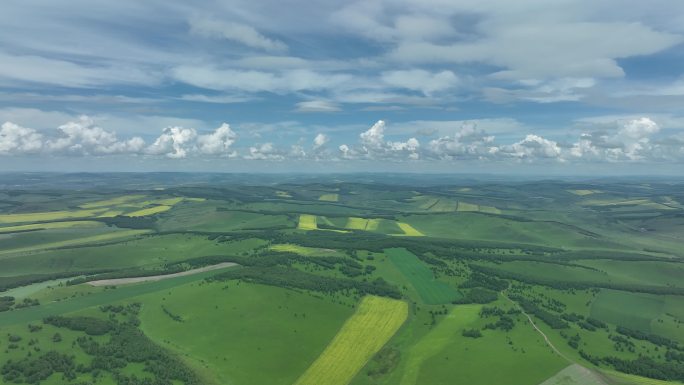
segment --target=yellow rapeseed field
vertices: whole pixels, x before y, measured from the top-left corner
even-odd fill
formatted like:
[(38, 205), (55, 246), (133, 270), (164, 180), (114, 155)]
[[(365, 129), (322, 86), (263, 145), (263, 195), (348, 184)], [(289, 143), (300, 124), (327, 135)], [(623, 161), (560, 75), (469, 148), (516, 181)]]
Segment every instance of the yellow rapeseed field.
[(74, 218), (84, 218), (91, 217), (104, 211), (102, 208), (98, 210), (85, 210), (63, 211), (40, 212), (32, 213), (4, 214), (0, 215), (0, 223), (13, 223), (34, 222), (53, 221)]
[(0, 227), (0, 233), (5, 233), (23, 231), (31, 230), (54, 229), (76, 228), (91, 227), (96, 227), (103, 226), (102, 222), (90, 221), (69, 221), (65, 222), (56, 222), (22, 225), (4, 227)]
[(356, 311), (345, 323), (323, 352), (295, 383), (295, 385), (347, 385), (372, 357), (376, 353), (383, 347), (402, 325), (408, 316), (408, 305), (404, 301), (374, 296), (366, 296), (362, 300)]
[(404, 233), (403, 235), (408, 236), (424, 236), (424, 234), (410, 225), (410, 224), (402, 222), (397, 222), (397, 224)]
[(307, 214), (300, 214), (298, 225), (298, 229), (303, 230), (316, 230), (317, 228), (317, 220), (316, 216)]
[(160, 206), (155, 206), (139, 210), (125, 214), (125, 216), (132, 217), (139, 217), (152, 215), (170, 210), (173, 206), (163, 205), (158, 205)]

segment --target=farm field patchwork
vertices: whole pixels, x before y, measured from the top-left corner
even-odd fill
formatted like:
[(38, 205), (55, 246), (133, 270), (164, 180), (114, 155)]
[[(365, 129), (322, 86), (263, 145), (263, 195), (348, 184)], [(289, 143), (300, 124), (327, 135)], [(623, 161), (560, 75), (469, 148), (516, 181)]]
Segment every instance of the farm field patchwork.
[[(127, 175), (110, 174), (0, 175), (0, 282), (0, 385), (140, 385), (146, 383), (182, 385), (452, 385), (456, 382), (471, 385), (599, 385), (681, 384), (684, 379), (684, 250), (681, 246), (684, 236), (684, 184), (677, 181), (498, 181), (425, 175), (407, 181), (384, 175), (320, 177), (202, 174), (190, 176), (174, 173)], [(36, 381), (31, 368), (42, 368)]]

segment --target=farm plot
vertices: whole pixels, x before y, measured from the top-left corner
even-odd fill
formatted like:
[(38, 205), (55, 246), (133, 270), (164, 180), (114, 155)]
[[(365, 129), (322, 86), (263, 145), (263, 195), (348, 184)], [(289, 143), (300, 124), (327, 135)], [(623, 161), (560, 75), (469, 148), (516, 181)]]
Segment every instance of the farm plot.
[(407, 223), (401, 222), (397, 222), (398, 227), (405, 233), (401, 235), (410, 236), (424, 236), (424, 234), (409, 224)]
[(373, 231), (377, 230), (380, 223), (380, 219), (370, 219), (354, 217), (349, 217), (345, 226), (345, 228), (349, 229), (358, 230)]
[(383, 347), (401, 326), (408, 316), (408, 304), (403, 301), (374, 296), (366, 296), (362, 300), (354, 314), (345, 323), (330, 343), (322, 353), (297, 381), (294, 385), (347, 385), (361, 369), (365, 366), (369, 359)]
[(125, 214), (125, 216), (132, 217), (139, 217), (148, 216), (156, 214), (170, 210), (173, 206), (165, 205), (159, 205), (139, 210)]
[(385, 254), (389, 257), (392, 262), (411, 283), (423, 301), (428, 304), (440, 304), (449, 303), (459, 296), (459, 292), (454, 288), (443, 282), (436, 280), (431, 270), (412, 253), (405, 249), (401, 248), (385, 249)]
[(663, 312), (665, 304), (665, 297), (648, 294), (638, 293), (633, 293), (603, 289), (593, 302), (591, 308), (591, 316), (602, 321), (645, 332), (651, 332), (651, 325), (652, 321), (658, 318)]
[(331, 193), (329, 194), (324, 194), (319, 197), (319, 199), (320, 201), (337, 202), (339, 201), (339, 194), (335, 193)]
[(151, 230), (122, 230), (118, 231), (112, 231), (101, 234), (51, 242), (40, 244), (22, 247), (0, 250), (0, 256), (4, 255), (21, 253), (60, 248), (93, 243), (98, 243), (117, 240), (124, 238), (133, 237), (151, 232)]
[(101, 227), (105, 225), (100, 222), (92, 221), (69, 221), (65, 222), (54, 222), (23, 225), (0, 227), (0, 234), (5, 233), (20, 232), (38, 230), (58, 229), (79, 228)]
[(105, 209), (93, 209), (91, 210), (56, 211), (28, 213), (6, 214), (0, 215), (0, 224), (7, 223), (25, 223), (62, 220), (76, 218), (89, 218), (105, 211)]
[(316, 230), (317, 228), (317, 217), (314, 215), (304, 214), (300, 214), (297, 228), (301, 230)]

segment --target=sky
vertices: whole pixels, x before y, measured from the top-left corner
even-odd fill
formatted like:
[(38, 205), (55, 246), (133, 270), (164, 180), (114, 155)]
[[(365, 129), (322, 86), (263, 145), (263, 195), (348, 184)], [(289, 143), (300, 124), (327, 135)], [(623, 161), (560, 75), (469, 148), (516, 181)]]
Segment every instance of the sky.
[(683, 174), (684, 156), (684, 2), (677, 0), (516, 0), (326, 1), (274, 0), (196, 1), (4, 0), (0, 19), (0, 171), (121, 171), (338, 172), (371, 171), (573, 174)]

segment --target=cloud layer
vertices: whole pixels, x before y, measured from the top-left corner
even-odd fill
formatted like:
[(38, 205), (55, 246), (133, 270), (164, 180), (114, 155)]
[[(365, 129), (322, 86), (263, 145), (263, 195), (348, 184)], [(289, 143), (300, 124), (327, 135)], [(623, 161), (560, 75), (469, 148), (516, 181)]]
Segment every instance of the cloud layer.
[(496, 137), (478, 126), (477, 122), (463, 122), (453, 128), (452, 134), (438, 136), (424, 143), (415, 137), (409, 137), (388, 139), (388, 127), (386, 121), (380, 120), (359, 134), (355, 142), (332, 145), (328, 134), (319, 133), (311, 138), (309, 143), (296, 143), (288, 146), (265, 142), (239, 146), (238, 136), (226, 122), (211, 132), (201, 134), (194, 128), (171, 126), (164, 128), (159, 135), (149, 142), (137, 136), (122, 140), (114, 132), (103, 129), (87, 116), (81, 116), (76, 120), (60, 125), (52, 132), (42, 132), (11, 122), (5, 122), (0, 128), (0, 156), (14, 156), (32, 154), (67, 156), (90, 156), (129, 155), (175, 159), (216, 157), (279, 161), (289, 160), (340, 161), (398, 161), (455, 162), (467, 160), (520, 162), (524, 163), (545, 162), (684, 162), (684, 137), (680, 134), (662, 136), (659, 125), (648, 117), (615, 121), (588, 126), (574, 141), (561, 142), (531, 133), (518, 140), (507, 143), (497, 142)]

